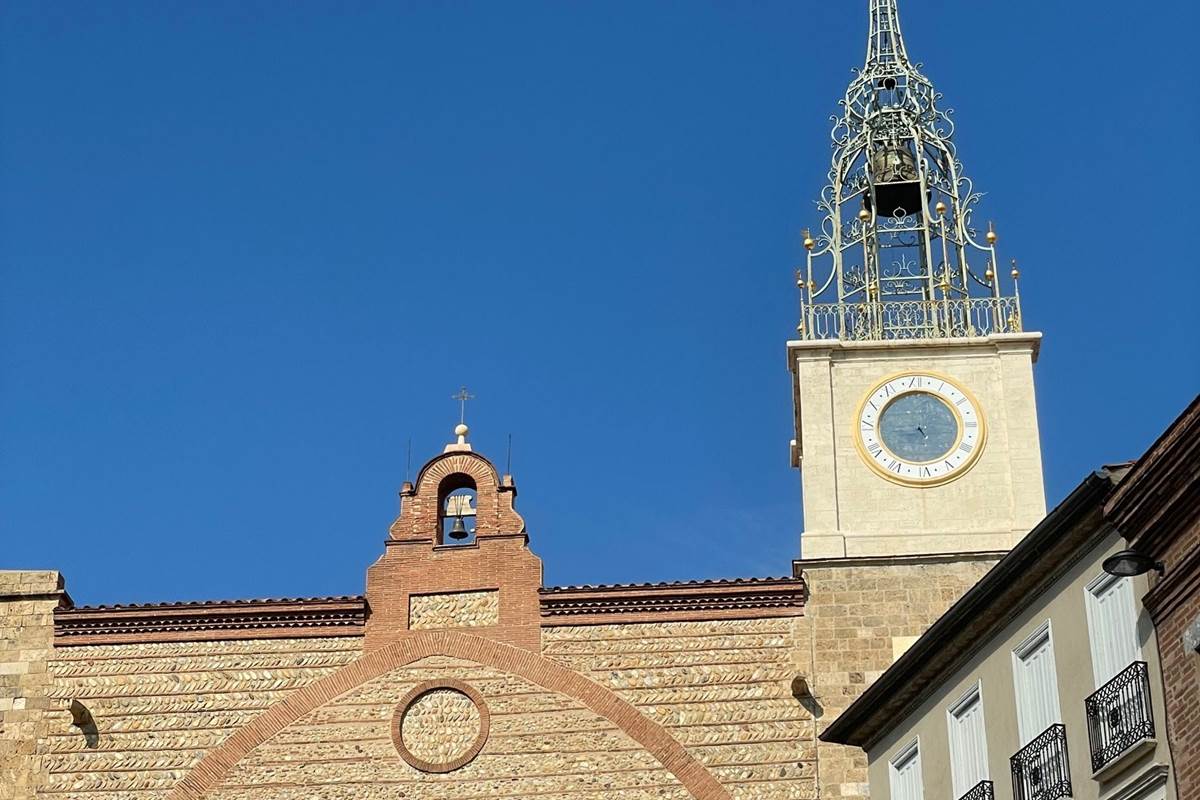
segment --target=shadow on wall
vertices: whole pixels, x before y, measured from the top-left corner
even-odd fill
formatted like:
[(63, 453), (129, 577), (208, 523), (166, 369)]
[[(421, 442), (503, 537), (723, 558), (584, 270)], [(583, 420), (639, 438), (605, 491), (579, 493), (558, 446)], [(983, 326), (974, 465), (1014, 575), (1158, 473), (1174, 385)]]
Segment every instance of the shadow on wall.
[(98, 747), (100, 737), (95, 721), (89, 709), (76, 699), (72, 699), (69, 709), (73, 719), (72, 724), (82, 732), (85, 738), (86, 747), (91, 750)]
[(822, 717), (824, 713), (824, 708), (812, 692), (807, 680), (804, 676), (796, 675), (791, 684), (791, 690), (793, 695), (810, 714), (814, 720)]

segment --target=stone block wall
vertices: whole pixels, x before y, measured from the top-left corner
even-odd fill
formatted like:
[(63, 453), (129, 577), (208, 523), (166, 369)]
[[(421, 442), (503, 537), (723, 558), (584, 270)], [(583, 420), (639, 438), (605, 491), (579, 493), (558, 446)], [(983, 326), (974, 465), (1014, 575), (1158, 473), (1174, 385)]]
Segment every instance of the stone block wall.
[[(43, 778), (46, 764), (39, 748), (39, 737), (48, 714), (54, 713), (55, 705), (51, 699), (49, 663), (53, 655), (53, 610), (66, 599), (61, 576), (53, 571), (0, 571), (0, 800), (31, 800)], [(70, 716), (60, 710), (57, 714), (69, 722)]]
[[(369, 796), (405, 797), (449, 800), (456, 798), (567, 798), (585, 800), (619, 797), (634, 800), (687, 800), (689, 795), (680, 782), (627, 734), (577, 700), (492, 667), (447, 656), (433, 656), (382, 674), (306, 714), (248, 753), (207, 797), (218, 800), (355, 800)], [(414, 687), (447, 681), (465, 684), (476, 690), (489, 718), (486, 740), (477, 756), (452, 772), (436, 773), (415, 768), (397, 756), (392, 731), (395, 711)], [(444, 748), (446, 758), (452, 758), (466, 740), (445, 723), (405, 742), (412, 751), (430, 755)]]
[[(541, 627), (539, 654), (501, 644), (489, 645), (509, 661), (476, 659), (479, 627), (461, 627), (465, 635), (411, 630), (385, 649), (366, 648), (363, 636), (236, 639), (216, 630), (211, 640), (53, 646), (53, 611), (62, 596), (57, 574), (46, 573), (19, 596), (8, 590), (0, 616), (5, 664), (24, 702), (4, 694), (0, 800), (143, 800), (202, 797), (249, 800), (285, 797), (349, 800), (368, 783), (422, 796), (537, 797), (591, 800), (606, 796), (657, 798), (718, 797), (739, 800), (857, 800), (866, 797), (865, 763), (857, 751), (818, 743), (816, 734), (995, 561), (990, 556), (801, 562), (811, 590), (804, 616), (771, 608), (762, 617), (664, 620), (649, 612), (630, 613), (627, 621)], [(400, 752), (404, 699), (429, 681), (464, 682), (483, 699), (486, 715), (443, 712), (463, 730), (445, 728), (450, 740), (409, 742), (417, 760), (453, 759), (478, 726), (489, 730), (479, 752), (444, 774), (418, 768)], [(285, 712), (282, 708), (319, 692), (324, 699), (262, 740), (229, 757), (227, 773), (193, 795), (180, 781), (209, 769), (198, 764)], [(438, 650), (366, 680), (364, 670), (398, 648), (454, 643), (457, 651)], [(67, 706), (81, 703), (97, 723), (92, 735), (73, 725)], [(629, 707), (626, 714), (599, 694), (614, 696)]]
[[(1009, 548), (1042, 518), (1046, 512), (1032, 368), (1041, 334), (1025, 333), (915, 344), (904, 340), (877, 342), (791, 342), (789, 346), (797, 420), (798, 467), (802, 464), (805, 532), (800, 542), (804, 559), (999, 550)], [(944, 375), (974, 395), (986, 424), (986, 441), (976, 463), (956, 480), (920, 491), (883, 479), (864, 464), (857, 446), (858, 412), (865, 398), (883, 379), (910, 371)]]
[(51, 702), (64, 709), (73, 698), (84, 704), (95, 720), (97, 734), (92, 741), (71, 723), (71, 716), (63, 710), (39, 730), (46, 774), (38, 797), (68, 800), (141, 800), (162, 797), (209, 751), (281, 699), (360, 657), (362, 638), (342, 637), (101, 645), (58, 648), (49, 665)]
[[(818, 730), (833, 720), (897, 659), (901, 653), (994, 565), (999, 555), (978, 554), (943, 557), (907, 557), (887, 559), (799, 562), (811, 594), (800, 624), (805, 641), (797, 651), (798, 673), (807, 676), (818, 716)], [(820, 799), (824, 800), (864, 800), (869, 796), (866, 755), (859, 749), (816, 741), (810, 739), (811, 755), (816, 764)]]
[(543, 632), (543, 654), (612, 690), (664, 728), (710, 770), (736, 800), (805, 800), (815, 797), (816, 758), (812, 715), (791, 694), (796, 671), (795, 652), (808, 649), (798, 616), (766, 619), (569, 626), (550, 628)]

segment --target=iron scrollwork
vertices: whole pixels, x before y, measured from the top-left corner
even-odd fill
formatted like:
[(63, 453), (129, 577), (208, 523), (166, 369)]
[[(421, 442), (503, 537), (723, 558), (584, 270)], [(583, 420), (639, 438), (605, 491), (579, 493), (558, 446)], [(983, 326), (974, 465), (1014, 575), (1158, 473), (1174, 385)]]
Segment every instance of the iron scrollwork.
[(1087, 716), (1092, 770), (1097, 771), (1140, 742), (1154, 737), (1155, 733), (1151, 702), (1149, 672), (1147, 662), (1135, 661), (1085, 700), (1085, 708)]
[(866, 60), (849, 85), (831, 131), (833, 154), (826, 184), (816, 204), (822, 220), (815, 236), (805, 231), (806, 264), (797, 273), (802, 315), (798, 328), (802, 339), (838, 338), (875, 339), (944, 338), (1020, 331), (1020, 307), (1017, 269), (1012, 268), (1012, 293), (1002, 293), (996, 250), (997, 237), (990, 223), (981, 241), (971, 217), (981, 195), (965, 175), (953, 141), (952, 111), (937, 108), (941, 96), (907, 55), (895, 0), (870, 0), (870, 29)]

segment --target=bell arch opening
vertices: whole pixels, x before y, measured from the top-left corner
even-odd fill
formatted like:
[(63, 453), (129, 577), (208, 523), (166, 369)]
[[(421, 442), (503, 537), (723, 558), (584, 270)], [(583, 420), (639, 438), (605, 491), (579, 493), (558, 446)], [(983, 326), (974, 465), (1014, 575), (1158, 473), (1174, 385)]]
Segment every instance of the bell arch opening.
[(465, 473), (453, 473), (443, 478), (438, 487), (438, 518), (436, 546), (467, 546), (475, 544), (478, 490), (475, 478)]

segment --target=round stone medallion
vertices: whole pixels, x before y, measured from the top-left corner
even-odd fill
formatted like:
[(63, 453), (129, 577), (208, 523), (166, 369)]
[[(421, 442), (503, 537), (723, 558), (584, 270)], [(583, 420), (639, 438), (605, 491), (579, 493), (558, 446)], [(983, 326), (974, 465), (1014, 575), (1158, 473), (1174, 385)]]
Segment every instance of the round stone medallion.
[(393, 717), (392, 734), (397, 751), (408, 764), (421, 771), (439, 773), (458, 769), (473, 760), (483, 747), (488, 735), (489, 716), (486, 704), (474, 688), (458, 680), (428, 681), (415, 687), (401, 700)]

